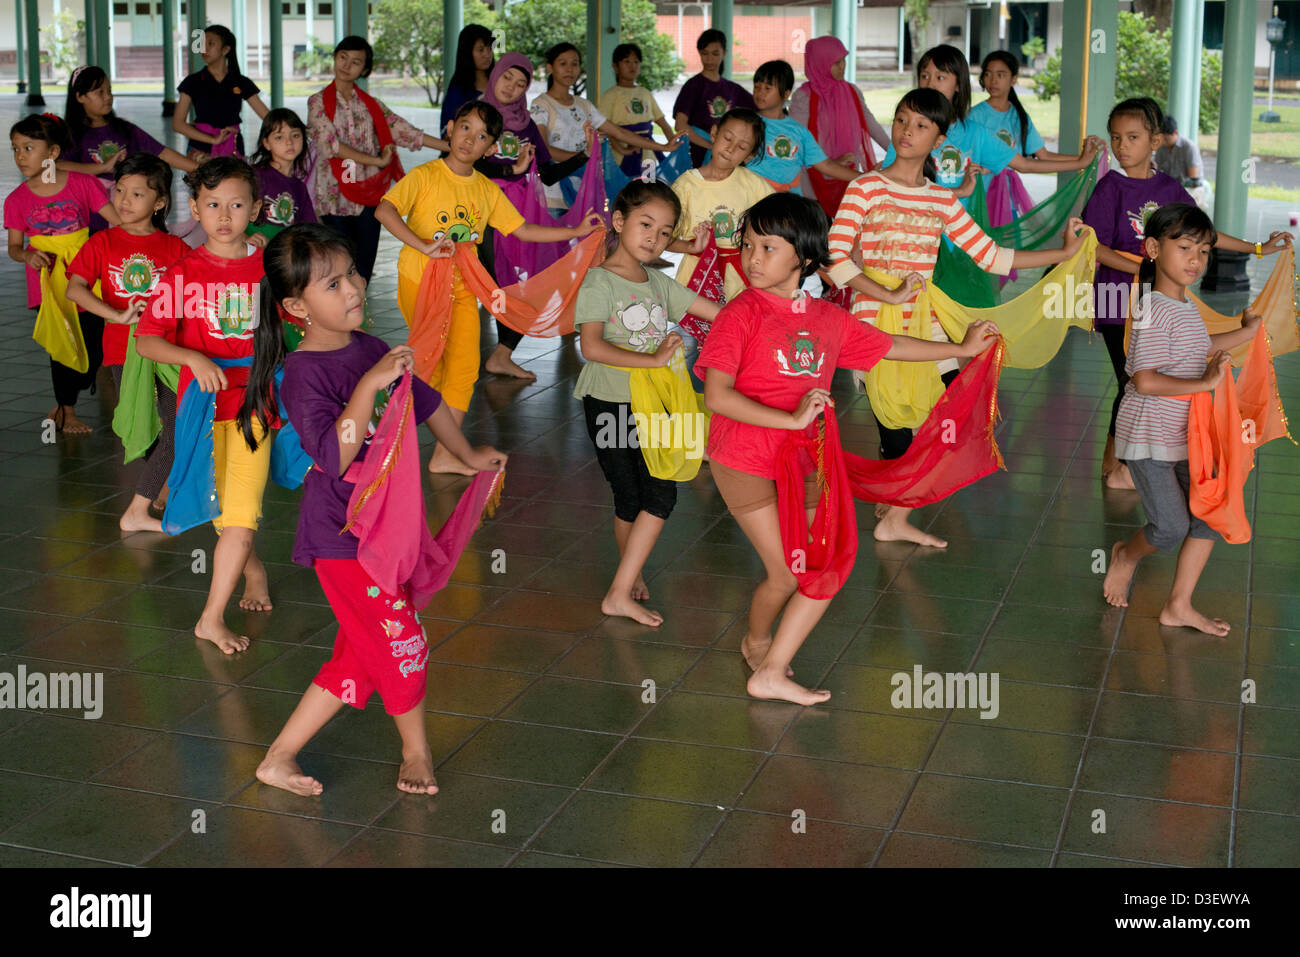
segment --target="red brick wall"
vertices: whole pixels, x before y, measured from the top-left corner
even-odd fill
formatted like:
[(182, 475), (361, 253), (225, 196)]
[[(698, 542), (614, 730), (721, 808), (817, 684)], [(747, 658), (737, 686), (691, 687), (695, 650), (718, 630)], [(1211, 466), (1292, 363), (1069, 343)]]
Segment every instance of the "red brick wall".
[[(791, 16), (781, 14), (770, 16), (743, 15), (737, 12), (733, 21), (733, 33), (730, 39), (728, 55), (733, 73), (751, 73), (763, 62), (774, 59), (783, 59), (791, 63), (797, 75), (803, 71), (803, 45), (813, 37), (811, 15)], [(681, 17), (681, 47), (679, 54), (685, 63), (687, 74), (697, 73), (701, 66), (694, 44), (700, 33), (710, 26), (709, 17), (691, 15)], [(678, 17), (660, 14), (658, 18), (658, 31), (675, 40), (678, 34)]]

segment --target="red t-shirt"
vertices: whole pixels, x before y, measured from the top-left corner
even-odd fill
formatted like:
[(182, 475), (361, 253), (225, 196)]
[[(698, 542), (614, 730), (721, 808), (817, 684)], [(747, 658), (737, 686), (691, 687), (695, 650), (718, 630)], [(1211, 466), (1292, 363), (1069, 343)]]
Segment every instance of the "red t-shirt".
[[(854, 319), (848, 312), (821, 299), (806, 297), (793, 301), (758, 289), (747, 289), (720, 310), (694, 367), (702, 378), (709, 367), (734, 376), (736, 391), (768, 407), (793, 412), (810, 388), (829, 389), (835, 368), (868, 369), (881, 359), (892, 347), (892, 338), (871, 325)], [(714, 413), (710, 423), (708, 456), (724, 465), (759, 477), (774, 478), (777, 453), (787, 436), (787, 431), (742, 423)], [(815, 422), (807, 427), (804, 434), (815, 435)]]
[[(67, 269), (68, 274), (82, 277), (92, 288), (97, 281), (101, 284), (101, 299), (113, 309), (123, 310), (135, 299), (150, 297), (167, 269), (191, 250), (179, 237), (158, 230), (147, 236), (134, 235), (117, 226), (94, 234), (81, 249)], [(106, 321), (103, 335), (104, 365), (122, 365), (125, 361), (131, 325)]]
[[(220, 258), (200, 245), (176, 262), (156, 289), (153, 298), (137, 326), (136, 336), (161, 336), (176, 345), (197, 351), (208, 357), (241, 358), (253, 355), (253, 340), (258, 313), (258, 288), (264, 274), (261, 249), (256, 249), (247, 257), (236, 259)], [(250, 370), (247, 366), (224, 369), (229, 387), (217, 392), (215, 420), (235, 420), (242, 404)], [(178, 395), (183, 397), (193, 375), (187, 366), (181, 366)]]

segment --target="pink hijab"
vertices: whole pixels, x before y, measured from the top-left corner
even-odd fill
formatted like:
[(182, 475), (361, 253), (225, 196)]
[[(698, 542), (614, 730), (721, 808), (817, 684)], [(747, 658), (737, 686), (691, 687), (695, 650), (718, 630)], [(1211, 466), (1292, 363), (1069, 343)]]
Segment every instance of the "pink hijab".
[(809, 40), (805, 48), (805, 72), (808, 78), (804, 85), (818, 98), (818, 129), (811, 130), (827, 156), (835, 159), (846, 154), (859, 152), (866, 131), (861, 128), (858, 94), (848, 81), (834, 79), (830, 71), (832, 64), (848, 55), (848, 51), (839, 39), (832, 35)]
[(487, 86), (481, 97), (482, 101), (490, 104), (500, 112), (503, 118), (505, 129), (517, 133), (526, 128), (530, 120), (530, 116), (527, 106), (527, 95), (526, 90), (520, 97), (508, 104), (502, 104), (496, 99), (495, 90), (498, 79), (509, 69), (514, 68), (522, 71), (531, 83), (533, 75), (533, 66), (528, 57), (518, 53), (506, 53), (498, 60), (488, 77)]

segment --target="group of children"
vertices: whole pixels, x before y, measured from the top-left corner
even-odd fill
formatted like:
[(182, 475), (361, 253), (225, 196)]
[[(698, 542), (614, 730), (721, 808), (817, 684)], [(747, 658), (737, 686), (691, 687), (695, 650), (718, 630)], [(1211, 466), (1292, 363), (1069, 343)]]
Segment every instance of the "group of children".
[[(901, 458), (963, 360), (994, 347), (997, 326), (974, 321), (958, 342), (927, 314), (914, 318), (945, 241), (990, 273), (1058, 264), (1078, 254), (1089, 226), (1098, 238), (1098, 269), (1152, 281), (1150, 318), (1123, 353), (1122, 316), (1097, 313), (1119, 383), (1107, 484), (1137, 486), (1149, 524), (1115, 549), (1104, 597), (1123, 605), (1137, 561), (1156, 550), (1184, 549), (1162, 622), (1226, 635), (1228, 624), (1195, 611), (1190, 597), (1215, 535), (1189, 512), (1185, 404), (1169, 397), (1213, 388), (1226, 372), (1222, 352), (1253, 336), (1259, 318), (1244, 314), (1241, 331), (1211, 339), (1185, 292), (1204, 269), (1209, 246), (1274, 253), (1291, 241), (1285, 232), (1253, 246), (1219, 233), (1178, 186), (1150, 168), (1162, 120), (1153, 103), (1125, 100), (1109, 116), (1110, 147), (1121, 167), (1100, 180), (1080, 218), (1068, 220), (1061, 249), (1019, 250), (997, 246), (965, 209), (976, 174), (1082, 169), (1100, 146), (1091, 139), (1077, 157), (1047, 153), (1014, 94), (1015, 58), (991, 53), (981, 74), (990, 102), (970, 110), (970, 69), (958, 50), (939, 46), (920, 58), (920, 86), (900, 99), (888, 130), (889, 152), (874, 169), (852, 168), (853, 154), (828, 157), (810, 132), (785, 115), (794, 71), (780, 60), (760, 67), (751, 97), (719, 75), (726, 37), (709, 30), (701, 38), (702, 74), (689, 81), (675, 107), (675, 135), (688, 135), (700, 163), (668, 186), (648, 176), (630, 181), (612, 205), (606, 258), (582, 275), (572, 316), (586, 362), (575, 386), (600, 467), (612, 489), (619, 560), (602, 612), (658, 627), (642, 570), (676, 502), (676, 482), (651, 463), (643, 443), (612, 441), (603, 423), (634, 420), (649, 382), (688, 384), (681, 324), (701, 346), (694, 365), (710, 417), (706, 459), (721, 497), (764, 564), (742, 644), (750, 695), (814, 705), (830, 695), (794, 682), (791, 661), (831, 602), (824, 589), (806, 589), (791, 558), (811, 541), (791, 538), (780, 469), (797, 460), (808, 524), (826, 530), (823, 443), (835, 369), (852, 369), (871, 395), (884, 459)], [(304, 180), (305, 128), (290, 110), (267, 111), (252, 166), (237, 156), (181, 157), (115, 121), (106, 77), (89, 88), (80, 70), (68, 84), (86, 135), (104, 127), (125, 138), (116, 151), (72, 141), (69, 123), (47, 115), (20, 119), (10, 135), (24, 183), (4, 204), (11, 257), (28, 265), (29, 305), (38, 306), (41, 272), (63, 263), (86, 341), (99, 340), (116, 382), (137, 361), (151, 379), (160, 426), (122, 530), (175, 531), (211, 519), (218, 532), (209, 597), (194, 633), (232, 655), (249, 645), (223, 618), (242, 576), (244, 610), (270, 611), (270, 586), (253, 544), (272, 458), (293, 432), (306, 455), (288, 481), (305, 484), (293, 560), (314, 568), (341, 626), (333, 653), (257, 771), (264, 783), (312, 795), (322, 788), (296, 764), (296, 754), (345, 702), (361, 708), (377, 689), (403, 740), (399, 788), (424, 794), (437, 791), (423, 723), (427, 645), (408, 588), (384, 589), (360, 563), (349, 508), (357, 486), (349, 478), (417, 360), (411, 346), (391, 347), (363, 331), (366, 287), (349, 240), (315, 221)], [(421, 321), (420, 282), (435, 260), (453, 258), (445, 342), (427, 382), (411, 381), (408, 406), (438, 439), (432, 469), (470, 473), (504, 468), (507, 456), (489, 447), (471, 448), (460, 431), (480, 370), (478, 289), (461, 270), (494, 234), (530, 243), (575, 241), (604, 224), (594, 212), (571, 226), (527, 222), (498, 183), (539, 174), (532, 161), (548, 148), (546, 186), (577, 173), (598, 129), (634, 152), (658, 147), (646, 126), (628, 133), (569, 90), (582, 65), (576, 48), (562, 43), (547, 54), (551, 81), (544, 102), (523, 108), (532, 64), (508, 54), (489, 69), (481, 98), (466, 97), (445, 126), (446, 155), (412, 170), (387, 189), (374, 215), (400, 242), (398, 303), (414, 334)], [(183, 169), (203, 242), (191, 250), (166, 231), (172, 164)], [(885, 363), (907, 363), (936, 382), (922, 402), (899, 403), (878, 384)], [(93, 385), (94, 365), (55, 368), (56, 423), (71, 432), (74, 389)], [(875, 538), (946, 546), (908, 522), (908, 507), (880, 506)], [(808, 168), (847, 184), (833, 211), (793, 189)], [(637, 101), (627, 44), (614, 53), (622, 104)], [(812, 276), (848, 292), (848, 310), (802, 289)], [(654, 267), (666, 249), (686, 254), (675, 282)], [(173, 499), (160, 521), (149, 510), (167, 484)], [(95, 213), (109, 224), (87, 239)], [(96, 169), (63, 168), (69, 155)], [(96, 176), (113, 176), (110, 199)], [(219, 126), (210, 146), (231, 139)]]

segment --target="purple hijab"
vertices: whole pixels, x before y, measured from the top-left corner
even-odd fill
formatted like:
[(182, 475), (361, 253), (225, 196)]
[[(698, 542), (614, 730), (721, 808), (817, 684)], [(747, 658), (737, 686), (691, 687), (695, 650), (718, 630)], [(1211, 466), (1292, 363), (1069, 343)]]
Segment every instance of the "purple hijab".
[(488, 77), (487, 86), (480, 99), (494, 107), (502, 114), (505, 129), (517, 133), (523, 131), (530, 123), (530, 116), (527, 106), (527, 90), (510, 104), (502, 104), (496, 99), (495, 90), (497, 82), (506, 70), (513, 68), (523, 71), (530, 83), (533, 76), (533, 66), (528, 57), (518, 53), (507, 53), (498, 60)]

